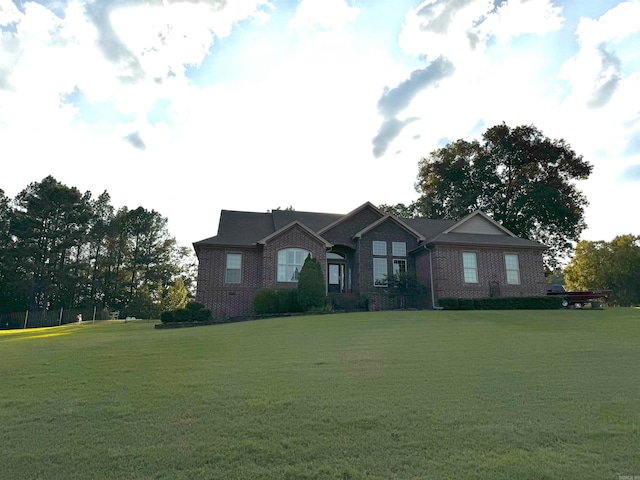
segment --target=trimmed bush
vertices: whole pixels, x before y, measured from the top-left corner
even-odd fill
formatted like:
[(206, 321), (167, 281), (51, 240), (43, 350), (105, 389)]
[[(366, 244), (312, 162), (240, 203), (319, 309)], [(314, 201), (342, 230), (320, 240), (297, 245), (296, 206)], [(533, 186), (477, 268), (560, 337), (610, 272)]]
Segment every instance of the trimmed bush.
[(326, 302), (326, 289), (325, 282), (321, 267), (318, 260), (308, 255), (300, 272), (297, 289), (298, 295), (298, 301), (303, 310), (307, 311), (313, 308), (319, 308), (324, 306)]
[(195, 302), (190, 302), (184, 307), (191, 312), (191, 321), (202, 322), (210, 321), (212, 317), (212, 314), (210, 310), (206, 308), (203, 304)]
[(192, 320), (198, 322), (207, 322), (211, 320), (212, 318), (212, 314), (211, 310), (205, 308), (201, 308), (201, 309), (194, 311), (192, 311)]
[(196, 311), (201, 310), (206, 308), (202, 303), (198, 303), (198, 302), (193, 301), (188, 303), (183, 307), (193, 312)]
[(257, 292), (253, 301), (253, 307), (255, 315), (270, 315), (286, 313), (295, 313), (303, 311), (298, 301), (298, 291), (289, 289), (276, 290), (270, 289), (262, 289)]
[(332, 308), (338, 311), (356, 311), (361, 310), (366, 311), (368, 308), (368, 299), (366, 296), (358, 294), (330, 294), (329, 296)]
[(290, 289), (283, 289), (277, 291), (278, 308), (278, 313), (297, 313), (303, 311), (298, 299), (298, 291)]
[(174, 311), (174, 317), (175, 321), (180, 322), (186, 322), (191, 320), (191, 312), (189, 309), (183, 308), (184, 309), (179, 309)]
[(278, 296), (277, 291), (270, 289), (263, 289), (258, 291), (254, 297), (253, 304), (253, 308), (256, 315), (266, 315), (278, 313)]
[(160, 318), (162, 322), (163, 323), (167, 323), (174, 322), (175, 320), (174, 315), (174, 311), (165, 311), (161, 313)]
[(539, 297), (506, 297), (475, 299), (468, 299), (456, 298), (440, 299), (438, 302), (441, 307), (447, 310), (506, 310), (529, 309), (558, 309), (562, 308), (562, 299), (557, 297), (547, 296)]

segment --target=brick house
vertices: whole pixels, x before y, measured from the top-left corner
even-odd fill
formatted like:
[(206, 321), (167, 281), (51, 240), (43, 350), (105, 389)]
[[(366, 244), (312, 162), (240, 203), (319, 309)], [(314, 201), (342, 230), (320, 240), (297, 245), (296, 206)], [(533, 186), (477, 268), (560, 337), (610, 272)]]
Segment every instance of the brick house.
[(546, 287), (542, 256), (545, 245), (518, 237), (482, 212), (476, 211), (459, 221), (418, 218), (403, 219), (387, 215), (368, 201), (348, 214), (335, 214), (276, 210), (266, 213), (222, 210), (217, 235), (193, 244), (199, 261), (196, 300), (202, 303), (216, 315), (231, 317), (249, 315), (255, 292), (263, 288), (280, 289), (297, 288), (297, 276), (308, 254), (319, 260), (327, 286), (327, 292), (332, 295), (360, 294), (369, 298), (369, 306), (377, 309), (394, 308), (387, 282), (388, 276), (400, 272), (410, 273), (426, 288), (425, 307), (437, 306), (440, 298), (483, 298), (491, 296), (537, 296), (546, 294)]

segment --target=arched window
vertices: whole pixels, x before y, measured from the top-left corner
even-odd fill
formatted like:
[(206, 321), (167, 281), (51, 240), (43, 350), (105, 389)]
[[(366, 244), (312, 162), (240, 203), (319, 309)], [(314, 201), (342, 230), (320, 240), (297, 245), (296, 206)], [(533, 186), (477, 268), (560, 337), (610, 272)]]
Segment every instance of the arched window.
[(297, 248), (289, 248), (278, 251), (278, 259), (277, 282), (298, 282), (299, 275), (305, 260), (310, 253), (306, 250)]

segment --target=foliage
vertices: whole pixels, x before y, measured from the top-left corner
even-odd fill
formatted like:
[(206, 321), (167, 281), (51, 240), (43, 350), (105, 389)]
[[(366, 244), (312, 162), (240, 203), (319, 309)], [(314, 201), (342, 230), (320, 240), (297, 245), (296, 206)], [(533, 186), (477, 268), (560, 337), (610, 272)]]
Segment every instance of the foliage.
[(178, 322), (186, 322), (191, 320), (192, 318), (192, 311), (186, 308), (181, 308), (183, 309), (178, 309), (173, 312), (174, 320)]
[[(94, 200), (89, 192), (81, 193), (78, 189), (64, 185), (49, 175), (40, 182), (31, 183), (11, 201), (0, 191), (0, 311), (22, 311), (34, 309), (54, 309), (103, 308), (125, 312), (138, 317), (155, 318), (164, 308), (162, 303), (172, 285), (181, 277), (187, 290), (193, 286), (194, 269), (191, 254), (185, 247), (179, 247), (167, 230), (167, 220), (157, 212), (139, 207), (132, 211), (125, 207), (116, 211), (110, 204), (110, 196), (105, 191)], [(184, 294), (178, 284), (173, 288), (181, 291), (178, 297)]]
[(478, 299), (448, 298), (440, 299), (437, 303), (446, 310), (518, 310), (525, 309), (529, 310), (550, 309), (558, 309), (562, 308), (562, 298), (556, 297), (546, 297), (502, 297)]
[(405, 217), (420, 216), (458, 220), (479, 208), (518, 236), (543, 243), (550, 248), (544, 258), (546, 264), (551, 270), (559, 260), (569, 254), (585, 227), (584, 210), (588, 203), (586, 198), (576, 186), (574, 181), (588, 179), (593, 167), (574, 152), (564, 140), (551, 140), (533, 126), (520, 126), (512, 128), (502, 124), (487, 129), (482, 136), (482, 141), (458, 140), (432, 152), (419, 162), (419, 171), (415, 186), (421, 197), (410, 205), (383, 206), (388, 212)]
[(279, 290), (271, 289), (262, 289), (255, 293), (253, 301), (253, 310), (256, 315), (269, 315), (301, 312), (302, 309), (298, 301), (298, 294), (297, 290), (289, 289), (283, 289)]
[(188, 302), (183, 307), (171, 310), (165, 310), (160, 314), (160, 318), (163, 323), (184, 322), (208, 322), (212, 321), (212, 312), (203, 305), (204, 304), (193, 302)]
[(212, 312), (208, 309), (201, 303), (195, 302), (193, 301), (186, 304), (185, 308), (191, 312), (191, 320), (198, 322), (204, 322), (212, 320)]
[(626, 306), (640, 304), (640, 240), (640, 236), (622, 235), (614, 238), (611, 242), (599, 241), (582, 241), (577, 244), (575, 255), (564, 270), (567, 289), (571, 290), (612, 289), (611, 303)]
[(368, 310), (368, 298), (366, 295), (358, 294), (338, 293), (340, 294), (328, 294), (332, 309), (339, 311), (364, 311)]
[(161, 306), (163, 310), (174, 310), (185, 307), (187, 303), (188, 292), (182, 277), (179, 277), (167, 288), (161, 302)]
[(308, 255), (301, 269), (297, 287), (298, 297), (298, 301), (303, 310), (307, 311), (314, 308), (318, 308), (324, 306), (326, 302), (326, 287), (322, 269), (318, 260)]
[(278, 294), (276, 290), (270, 289), (262, 289), (257, 291), (253, 300), (253, 309), (255, 314), (260, 315), (266, 315), (278, 313)]
[(294, 289), (281, 289), (277, 290), (278, 308), (278, 313), (297, 313), (303, 311), (298, 299), (298, 291)]
[(427, 293), (428, 289), (418, 281), (415, 275), (410, 272), (402, 271), (386, 276), (387, 286), (387, 290), (391, 297), (395, 298), (397, 302), (396, 308), (416, 308), (421, 303), (418, 299), (418, 297)]

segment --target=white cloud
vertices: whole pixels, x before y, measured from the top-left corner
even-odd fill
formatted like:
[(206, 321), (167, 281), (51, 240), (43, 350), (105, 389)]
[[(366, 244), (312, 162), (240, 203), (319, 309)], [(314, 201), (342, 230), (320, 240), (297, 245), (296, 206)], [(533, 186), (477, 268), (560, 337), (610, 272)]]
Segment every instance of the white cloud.
[(479, 30), (487, 37), (493, 35), (498, 39), (504, 41), (525, 34), (533, 34), (542, 35), (560, 29), (563, 22), (560, 7), (555, 7), (550, 1), (511, 0), (502, 4), (495, 12), (487, 14), (486, 21), (479, 25)]
[(503, 3), (496, 9), (493, 0), (426, 0), (416, 8), (410, 10), (405, 19), (405, 25), (400, 36), (400, 44), (404, 51), (413, 55), (425, 55), (431, 59), (442, 55), (448, 57), (456, 64), (471, 61), (470, 57), (485, 51), (488, 41), (493, 38), (503, 41), (528, 33), (543, 34), (559, 29), (563, 23), (559, 8), (554, 6), (549, 0), (511, 0)]
[(299, 5), (294, 16), (288, 25), (293, 28), (313, 28), (317, 26), (324, 29), (335, 30), (342, 29), (346, 24), (354, 21), (359, 14), (359, 9), (348, 5), (344, 0), (302, 0)]
[(11, 23), (19, 21), (22, 15), (14, 3), (10, 0), (0, 0), (0, 25), (7, 25)]

